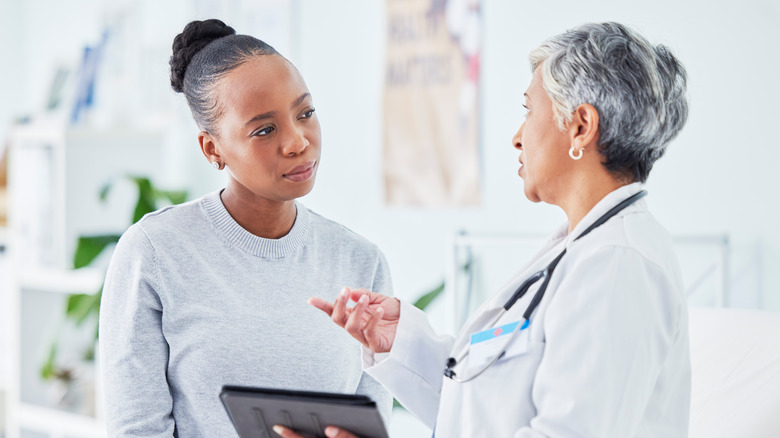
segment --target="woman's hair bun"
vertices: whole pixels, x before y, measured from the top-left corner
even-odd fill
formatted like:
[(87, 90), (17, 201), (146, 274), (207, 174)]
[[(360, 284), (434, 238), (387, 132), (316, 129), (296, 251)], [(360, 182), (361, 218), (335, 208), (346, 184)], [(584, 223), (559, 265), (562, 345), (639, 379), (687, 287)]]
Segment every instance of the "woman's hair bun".
[(202, 21), (193, 21), (186, 25), (183, 31), (174, 38), (172, 49), (173, 53), (169, 62), (171, 70), (171, 86), (177, 92), (183, 92), (184, 79), (187, 68), (194, 56), (202, 49), (214, 40), (236, 33), (234, 29), (218, 19), (209, 19)]

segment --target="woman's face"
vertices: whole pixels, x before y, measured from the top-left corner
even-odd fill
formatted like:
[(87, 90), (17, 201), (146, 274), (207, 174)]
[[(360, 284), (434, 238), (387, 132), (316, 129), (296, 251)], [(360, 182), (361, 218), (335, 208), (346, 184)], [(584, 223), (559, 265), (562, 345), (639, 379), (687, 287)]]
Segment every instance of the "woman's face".
[(321, 144), (320, 127), (308, 89), (296, 68), (279, 55), (265, 55), (255, 57), (231, 71), (220, 80), (215, 91), (222, 111), (216, 127), (215, 149), (234, 182), (237, 189), (252, 197), (273, 201), (288, 201), (305, 195), (312, 190), (320, 158)]
[(552, 102), (543, 87), (540, 73), (538, 68), (534, 73), (530, 84), (524, 95), (527, 112), (525, 120), (513, 139), (513, 146), (522, 152), (519, 158), (521, 165), (517, 174), (524, 180), (524, 192), (528, 199), (534, 202), (542, 201), (554, 204), (567, 183), (567, 177), (574, 161), (569, 157), (570, 139), (566, 130), (560, 131), (557, 126), (554, 115)]

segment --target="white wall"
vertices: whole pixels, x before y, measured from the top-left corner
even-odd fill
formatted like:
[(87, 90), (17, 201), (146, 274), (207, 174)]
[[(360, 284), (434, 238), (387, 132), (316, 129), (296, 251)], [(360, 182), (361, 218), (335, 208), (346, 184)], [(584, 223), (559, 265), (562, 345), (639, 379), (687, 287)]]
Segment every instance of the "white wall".
[[(521, 96), (530, 78), (526, 54), (544, 38), (587, 21), (617, 20), (635, 27), (654, 41), (669, 45), (688, 68), (691, 110), (688, 124), (653, 171), (648, 185), (652, 210), (673, 234), (729, 233), (734, 249), (732, 268), (738, 305), (780, 309), (780, 274), (769, 268), (780, 263), (780, 234), (774, 225), (778, 218), (770, 178), (780, 151), (771, 130), (780, 84), (772, 78), (780, 63), (776, 55), (780, 34), (780, 12), (777, 2), (762, 0), (676, 3), (669, 0), (651, 3), (603, 0), (588, 4), (567, 0), (550, 7), (540, 3), (503, 0), (486, 0), (482, 83), (483, 121), (483, 205), (477, 208), (428, 210), (384, 207), (381, 168), (381, 120), (384, 42), (384, 1), (353, 0), (294, 0), (298, 13), (292, 60), (296, 61), (314, 95), (323, 128), (324, 143), (323, 162), (316, 189), (305, 200), (312, 208), (365, 234), (383, 248), (391, 262), (399, 296), (413, 298), (442, 279), (445, 236), (456, 230), (546, 234), (565, 218), (557, 208), (529, 203), (522, 195), (522, 183), (516, 175), (516, 154), (509, 141), (519, 125)], [(0, 1), (3, 9), (3, 58), (20, 60), (3, 71), (3, 98), (0, 104), (0, 120), (40, 108), (56, 62), (79, 60), (82, 45), (97, 42), (108, 11), (122, 9), (97, 0), (81, 0), (69, 7), (52, 0)], [(215, 14), (235, 19), (239, 32), (243, 23), (240, 0), (217, 5), (179, 0), (162, 9), (147, 1), (125, 3), (141, 44), (133, 68), (142, 79), (136, 94), (149, 96), (146, 102), (133, 102), (132, 118), (149, 119), (148, 112), (163, 108), (160, 125), (169, 127), (168, 184), (185, 185), (194, 196), (219, 186), (224, 178), (210, 169), (195, 145), (195, 130), (182, 99), (167, 89), (167, 52), (170, 40), (188, 20)], [(760, 286), (763, 296), (754, 295)]]
[[(780, 310), (780, 237), (775, 168), (780, 159), (780, 142), (775, 131), (780, 84), (775, 77), (780, 69), (780, 7), (776, 0), (632, 2), (601, 0), (597, 3), (563, 0), (556, 3), (484, 0), (485, 25), (482, 82), (483, 206), (472, 208), (430, 210), (384, 206), (381, 167), (381, 121), (384, 42), (384, 2), (379, 0), (295, 0), (299, 13), (293, 55), (311, 90), (322, 125), (324, 144), (322, 165), (315, 190), (304, 199), (311, 208), (367, 236), (383, 249), (391, 264), (398, 297), (413, 299), (442, 280), (446, 237), (456, 230), (497, 233), (548, 233), (566, 218), (556, 207), (532, 204), (523, 197), (521, 180), (516, 176), (517, 154), (509, 141), (521, 123), (522, 94), (531, 78), (526, 54), (545, 38), (585, 22), (615, 20), (635, 27), (652, 41), (669, 45), (687, 67), (689, 76), (690, 118), (685, 128), (653, 170), (648, 186), (651, 209), (674, 235), (728, 233), (733, 245), (732, 273), (735, 305)], [(54, 0), (0, 1), (1, 57), (10, 61), (2, 71), (0, 118), (39, 106), (42, 87), (48, 87), (54, 60), (79, 55), (82, 44), (99, 39), (101, 2), (94, 0), (62, 3)], [(173, 184), (186, 185), (194, 196), (219, 187), (223, 179), (204, 162), (195, 142), (195, 130), (180, 96), (159, 103), (173, 111), (168, 154)], [(181, 0), (161, 12), (149, 1), (140, 2), (137, 20), (145, 26), (139, 33), (166, 41), (150, 41), (143, 71), (165, 76), (167, 54), (162, 50), (188, 20), (198, 18), (191, 5), (207, 3)], [(219, 9), (232, 16), (240, 17), (240, 0)], [(161, 94), (167, 77), (148, 79)]]
[(23, 43), (26, 39), (24, 33), (25, 2), (18, 2), (11, 0), (0, 0), (0, 41), (7, 42), (0, 45), (0, 59), (9, 60), (0, 71), (0, 127), (0, 155), (3, 151), (5, 146), (5, 138), (10, 121), (23, 105), (25, 100), (24, 87), (25, 82), (24, 69), (27, 58)]
[[(587, 21), (621, 21), (638, 29), (654, 42), (668, 44), (688, 68), (691, 112), (688, 124), (656, 166), (648, 183), (650, 207), (673, 234), (729, 233), (733, 246), (732, 272), (736, 306), (761, 306), (780, 310), (780, 276), (774, 268), (780, 261), (780, 236), (772, 177), (780, 152), (773, 130), (776, 103), (780, 98), (780, 84), (773, 79), (780, 66), (776, 51), (780, 40), (780, 11), (775, 1), (714, 2), (679, 2), (666, 0), (651, 3), (612, 1), (589, 2), (561, 1), (553, 7), (541, 2), (485, 0), (485, 39), (483, 71), (483, 160), (484, 202), (480, 208), (437, 210), (390, 208), (383, 205), (380, 168), (383, 29), (384, 2), (350, 1), (332, 2), (304, 1), (301, 31), (302, 60), (301, 69), (313, 93), (323, 127), (324, 158), (317, 186), (306, 202), (321, 213), (341, 221), (377, 242), (390, 259), (398, 295), (412, 298), (442, 278), (446, 235), (461, 228), (476, 232), (548, 233), (565, 218), (557, 208), (529, 203), (522, 195), (522, 183), (516, 175), (516, 153), (509, 142), (520, 123), (522, 94), (530, 79), (526, 54), (545, 38)], [(756, 287), (761, 287), (763, 296), (756, 297)]]

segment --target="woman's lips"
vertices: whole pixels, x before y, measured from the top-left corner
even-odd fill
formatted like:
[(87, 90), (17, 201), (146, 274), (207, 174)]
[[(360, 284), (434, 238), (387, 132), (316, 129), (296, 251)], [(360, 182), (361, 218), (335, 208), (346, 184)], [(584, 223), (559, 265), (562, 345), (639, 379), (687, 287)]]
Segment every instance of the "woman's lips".
[(289, 171), (282, 176), (290, 181), (297, 182), (301, 182), (305, 181), (309, 179), (313, 176), (315, 167), (316, 161), (311, 161), (298, 166), (297, 166)]

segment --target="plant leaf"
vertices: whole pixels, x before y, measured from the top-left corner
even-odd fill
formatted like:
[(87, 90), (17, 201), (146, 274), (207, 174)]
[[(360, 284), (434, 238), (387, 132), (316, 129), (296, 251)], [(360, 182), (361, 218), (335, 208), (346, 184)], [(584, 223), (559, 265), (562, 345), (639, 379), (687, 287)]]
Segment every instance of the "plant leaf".
[(79, 237), (74, 256), (73, 262), (74, 270), (88, 265), (93, 262), (96, 257), (109, 245), (117, 242), (121, 236), (117, 234), (109, 234), (107, 235), (85, 236)]
[(107, 181), (101, 188), (99, 194), (99, 198), (101, 202), (105, 202), (112, 187), (114, 182), (112, 178), (111, 180)]
[(66, 316), (74, 321), (77, 326), (81, 325), (90, 315), (98, 315), (101, 295), (101, 293), (97, 293), (93, 294), (78, 294), (70, 295), (67, 301)]
[(89, 346), (91, 347), (87, 348), (82, 356), (82, 359), (86, 361), (94, 361), (95, 359), (95, 350), (93, 346)]
[(57, 347), (56, 343), (52, 343), (46, 360), (42, 366), (40, 370), (40, 374), (43, 379), (48, 380), (53, 378), (56, 376), (55, 365), (55, 360), (57, 353)]
[(76, 325), (80, 325), (80, 322), (84, 320), (88, 316), (91, 305), (91, 296), (87, 294), (73, 294), (68, 297), (66, 309), (66, 316), (76, 322)]
[(420, 297), (414, 304), (414, 306), (422, 310), (423, 310), (440, 294), (445, 290), (445, 284), (443, 280), (438, 286), (429, 292)]
[[(100, 290), (94, 295), (95, 299), (92, 305), (91, 311), (94, 312), (97, 317), (99, 317), (100, 307), (102, 300), (102, 295), (103, 289), (102, 284)], [(96, 318), (95, 323), (95, 327), (94, 338), (96, 342), (98, 340), (99, 332), (99, 318)]]
[[(422, 310), (423, 310), (435, 299), (444, 291), (445, 287), (445, 283), (443, 280), (437, 287), (421, 296), (413, 305)], [(461, 270), (467, 273), (471, 270), (473, 260), (470, 258), (465, 264), (461, 266)]]
[[(94, 338), (96, 342), (99, 338), (99, 319), (97, 320), (95, 324)], [(98, 317), (99, 315), (99, 303), (98, 305)], [(100, 293), (102, 297), (102, 289)]]
[(138, 190), (138, 199), (134, 211), (132, 222), (134, 224), (146, 214), (156, 210), (155, 191), (153, 188), (149, 179), (144, 177), (133, 177), (129, 177), (136, 183)]
[(172, 204), (180, 204), (186, 201), (187, 197), (187, 191), (174, 191), (158, 190), (158, 196), (166, 199)]

